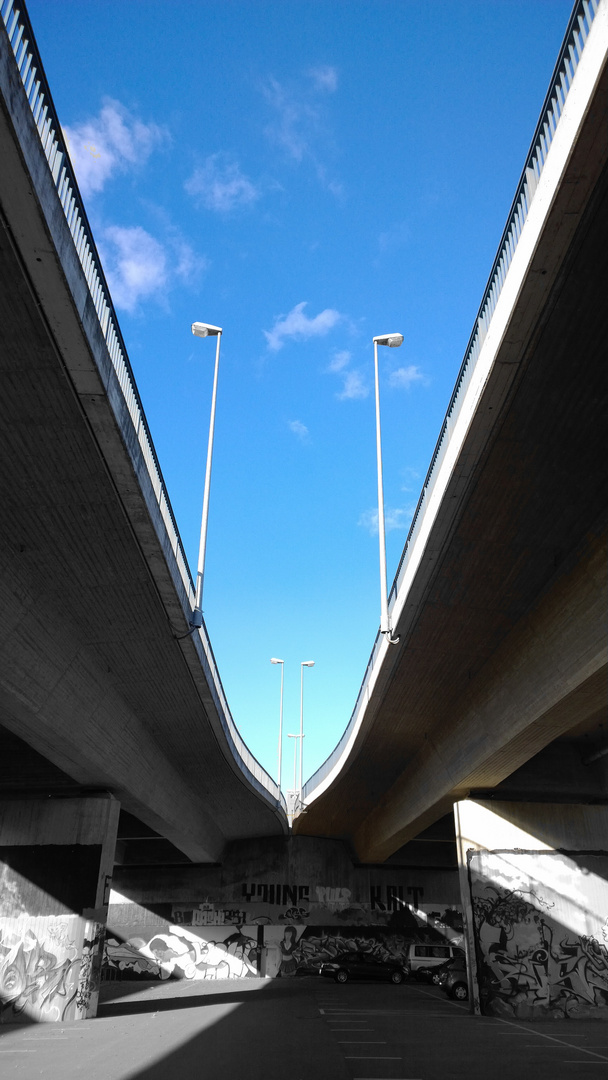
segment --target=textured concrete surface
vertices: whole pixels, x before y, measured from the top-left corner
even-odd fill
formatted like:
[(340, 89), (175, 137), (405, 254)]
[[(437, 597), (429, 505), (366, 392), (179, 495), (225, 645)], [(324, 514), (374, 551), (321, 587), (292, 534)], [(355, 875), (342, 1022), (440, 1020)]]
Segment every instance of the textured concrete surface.
[[(246, 771), (229, 738), (217, 682), (198, 636), (187, 636), (190, 605), (140, 442), (111, 360), (4, 31), (0, 43), (0, 366), (3, 390), (0, 406), (0, 500), (3, 510), (0, 526), (0, 724), (70, 778), (76, 790), (110, 791), (126, 810), (172, 842), (186, 857), (203, 862), (219, 860), (226, 841), (238, 837), (287, 833), (287, 818), (261, 782)], [(48, 791), (59, 780), (47, 773)], [(20, 795), (30, 790), (25, 778)]]
[(467, 394), (479, 393), (456, 458), (446, 458), (446, 487), (410, 580), (407, 573), (395, 603), (399, 646), (381, 647), (358, 730), (348, 757), (330, 787), (308, 802), (306, 813), (295, 820), (296, 833), (348, 837), (362, 862), (381, 861), (450, 810), (454, 800), (477, 788), (492, 789), (557, 738), (593, 734), (600, 743), (606, 718), (606, 488), (605, 417), (608, 401), (605, 358), (608, 312), (604, 297), (608, 261), (608, 72), (604, 70), (552, 200), (545, 204), (546, 216), (500, 337), (492, 343), (483, 385), (471, 381)]
[(572, 1080), (605, 1077), (608, 1064), (608, 1029), (605, 1023), (576, 1021), (557, 1023), (537, 1031), (532, 1025), (472, 1017), (465, 1006), (450, 1002), (438, 988), (407, 984), (397, 987), (382, 984), (352, 983), (343, 987), (314, 977), (268, 983), (253, 980), (247, 983), (213, 982), (204, 987), (186, 983), (140, 984), (136, 992), (118, 983), (103, 988), (104, 1001), (98, 1019), (66, 1025), (51, 1025), (7, 1030), (0, 1038), (0, 1069), (3, 1076), (29, 1080), (77, 1080), (164, 1080), (171, 1076), (184, 1080), (286, 1080), (451, 1080), (517, 1080), (532, 1076), (537, 1080)]

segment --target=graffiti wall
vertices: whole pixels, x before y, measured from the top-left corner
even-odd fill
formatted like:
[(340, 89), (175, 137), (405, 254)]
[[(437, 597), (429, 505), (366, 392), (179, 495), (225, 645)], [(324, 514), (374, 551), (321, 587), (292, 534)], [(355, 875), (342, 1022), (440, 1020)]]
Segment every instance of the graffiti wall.
[(602, 852), (524, 851), (469, 851), (469, 873), (474, 921), (481, 1008), (485, 1014), (526, 1019), (598, 1017), (608, 1019), (608, 855)]
[[(413, 941), (462, 943), (462, 918), (457, 908), (425, 911), (391, 904), (364, 911), (365, 921), (344, 924), (343, 911), (353, 912), (344, 890), (336, 889), (334, 901), (324, 896), (321, 903), (329, 924), (322, 925), (304, 886), (292, 886), (286, 894), (281, 886), (267, 887), (266, 904), (257, 902), (257, 887), (247, 886), (253, 905), (244, 900), (244, 908), (228, 908), (207, 900), (197, 903), (152, 906), (153, 911), (113, 894), (109, 908), (104, 967), (105, 978), (165, 979), (172, 977), (191, 979), (247, 978), (258, 977), (285, 978), (318, 972), (320, 963), (348, 950), (366, 951), (382, 959), (406, 959), (408, 946)], [(270, 895), (281, 897), (272, 914), (267, 914)]]
[(92, 995), (98, 987), (92, 969), (99, 946), (100, 927), (75, 915), (31, 917), (25, 914), (15, 918), (3, 918), (0, 925), (0, 1022), (13, 1023), (20, 1021), (65, 1021), (85, 1018), (90, 1012)]
[(97, 921), (95, 909), (87, 913), (85, 902), (95, 898), (100, 857), (98, 845), (22, 845), (0, 848), (0, 1023), (43, 1021), (68, 1021), (95, 1015), (100, 983), (104, 926)]
[(108, 914), (104, 977), (145, 979), (174, 977), (196, 979), (272, 977), (287, 978), (317, 970), (321, 962), (348, 948), (376, 952), (387, 959), (404, 956), (411, 941), (462, 943), (462, 919), (457, 869), (430, 869), (392, 865), (373, 867), (354, 864), (349, 849), (340, 841), (323, 838), (291, 836), (238, 840), (227, 847), (221, 865), (125, 866), (116, 868)]

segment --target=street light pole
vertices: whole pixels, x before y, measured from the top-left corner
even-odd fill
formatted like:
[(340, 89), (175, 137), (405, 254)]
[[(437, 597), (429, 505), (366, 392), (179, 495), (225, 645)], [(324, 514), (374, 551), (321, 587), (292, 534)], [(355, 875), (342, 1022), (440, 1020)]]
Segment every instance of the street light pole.
[(397, 347), (401, 345), (404, 339), (402, 334), (389, 334), (374, 337), (375, 391), (377, 467), (378, 491), (378, 522), (380, 566), (381, 618), (381, 632), (390, 644), (395, 644), (399, 643), (399, 637), (393, 637), (392, 628), (388, 610), (385, 527), (382, 463), (379, 387), (378, 356), (378, 345)]
[(301, 685), (300, 708), (300, 759), (299, 782), (299, 793), (300, 803), (302, 806), (303, 772), (303, 740), (304, 736), (303, 729), (303, 671), (304, 667), (310, 667), (314, 666), (315, 661), (308, 661), (304, 662), (301, 662)]
[(205, 560), (210, 487), (217, 389), (222, 328), (199, 322), (194, 322), (191, 328), (194, 335), (199, 337), (216, 336), (217, 340), (209, 432), (203, 503), (197, 573), (195, 606), (190, 625), (194, 628), (200, 628), (202, 624), (202, 597)]
[(288, 738), (291, 738), (295, 740), (294, 745), (294, 772), (293, 791), (294, 801), (297, 794), (296, 782), (297, 784), (297, 740), (302, 740), (303, 736), (300, 734), (288, 734)]
[(278, 779), (277, 781), (280, 795), (281, 783), (282, 749), (283, 708), (283, 689), (284, 663), (283, 659), (271, 658), (271, 663), (275, 665), (281, 665), (280, 707), (279, 729), (278, 750)]

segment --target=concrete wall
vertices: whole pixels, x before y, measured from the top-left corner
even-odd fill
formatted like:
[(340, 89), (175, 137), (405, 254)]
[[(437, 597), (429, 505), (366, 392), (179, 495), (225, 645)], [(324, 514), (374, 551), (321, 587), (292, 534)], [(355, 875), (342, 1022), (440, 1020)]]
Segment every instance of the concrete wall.
[(594, 1017), (608, 1020), (608, 806), (526, 803), (465, 800), (456, 804), (455, 813), (471, 996), (476, 1012), (519, 1020), (529, 1020)]
[(101, 961), (120, 804), (110, 796), (82, 799), (46, 799), (0, 803), (0, 1022), (68, 1021), (96, 1015)]
[(355, 866), (347, 848), (339, 841), (305, 837), (262, 839), (231, 844), (221, 866), (121, 867), (116, 870), (108, 917), (105, 973), (110, 977), (169, 977), (205, 978), (295, 975), (297, 969), (315, 971), (321, 961), (346, 948), (361, 948), (386, 957), (403, 957), (412, 940), (441, 943), (447, 940), (462, 940), (457, 872), (450, 870)]

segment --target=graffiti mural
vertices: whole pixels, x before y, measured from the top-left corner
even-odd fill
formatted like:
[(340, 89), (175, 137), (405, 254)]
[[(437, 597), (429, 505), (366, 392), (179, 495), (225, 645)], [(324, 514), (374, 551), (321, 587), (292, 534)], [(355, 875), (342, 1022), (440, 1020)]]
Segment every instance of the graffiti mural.
[(80, 968), (76, 998), (76, 1014), (82, 1017), (96, 1016), (101, 978), (101, 970), (103, 954), (103, 944), (105, 933), (105, 927), (95, 922), (87, 922), (82, 947)]
[(608, 1017), (608, 927), (608, 857), (551, 852), (517, 853), (476, 852), (470, 858), (470, 874), (481, 1005), (486, 1014), (529, 1019), (599, 1016)]
[(89, 1004), (85, 982), (81, 977), (81, 961), (83, 941), (82, 920), (75, 916), (32, 917), (25, 914), (15, 918), (3, 918), (0, 930), (0, 1020), (5, 1023), (13, 1023), (19, 1020), (65, 1021), (86, 1017)]
[[(360, 927), (309, 926), (303, 923), (224, 926), (193, 924), (191, 930), (180, 923), (158, 922), (156, 926), (119, 927), (113, 922), (106, 941), (104, 972), (106, 978), (166, 979), (170, 977), (193, 980), (204, 979), (233, 979), (257, 977), (286, 978), (317, 973), (321, 963), (347, 951), (366, 952), (384, 961), (405, 961), (412, 940), (433, 943), (446, 941), (445, 933), (429, 925), (430, 921), (419, 928), (416, 938), (382, 928)], [(458, 944), (462, 942), (462, 935), (451, 932), (450, 940)]]
[(160, 924), (152, 934), (136, 935), (124, 942), (110, 933), (106, 940), (105, 959), (106, 971), (122, 973), (123, 977), (157, 978), (166, 979), (172, 976), (189, 980), (235, 978), (257, 976), (257, 938), (245, 933), (243, 927), (214, 928), (213, 937), (207, 937), (202, 929), (195, 933), (182, 925)]

